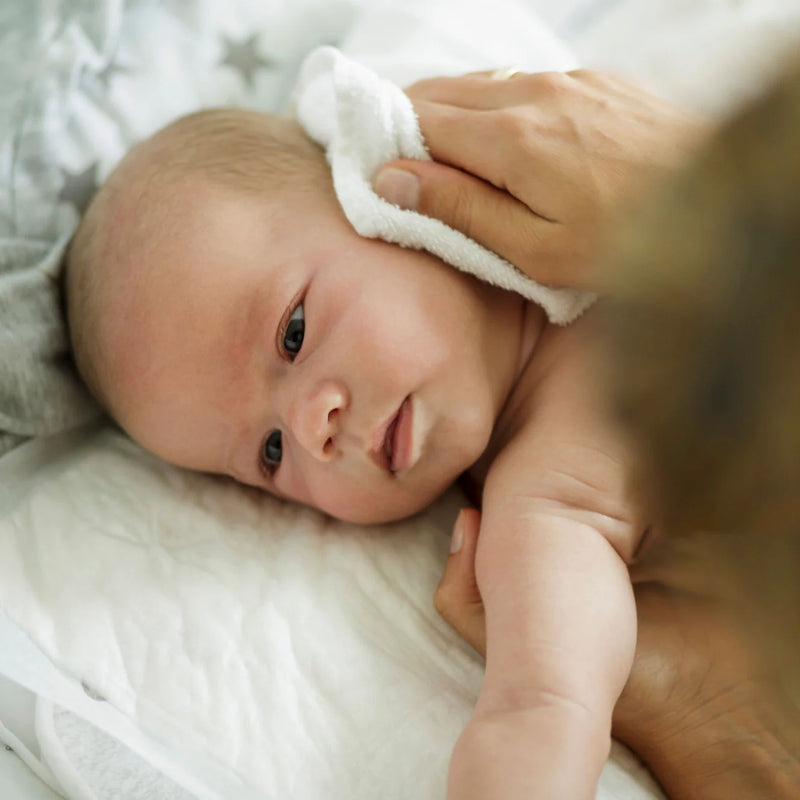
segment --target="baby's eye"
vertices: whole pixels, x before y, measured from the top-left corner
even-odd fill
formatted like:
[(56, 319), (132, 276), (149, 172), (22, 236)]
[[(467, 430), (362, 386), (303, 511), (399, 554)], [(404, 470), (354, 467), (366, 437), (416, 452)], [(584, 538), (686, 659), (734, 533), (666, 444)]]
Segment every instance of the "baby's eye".
[(283, 349), (290, 360), (293, 360), (300, 351), (303, 343), (305, 322), (303, 306), (300, 302), (293, 312), (286, 325), (283, 335)]
[(268, 435), (263, 444), (261, 457), (263, 466), (269, 471), (274, 471), (280, 464), (282, 456), (282, 436), (280, 430), (274, 430)]

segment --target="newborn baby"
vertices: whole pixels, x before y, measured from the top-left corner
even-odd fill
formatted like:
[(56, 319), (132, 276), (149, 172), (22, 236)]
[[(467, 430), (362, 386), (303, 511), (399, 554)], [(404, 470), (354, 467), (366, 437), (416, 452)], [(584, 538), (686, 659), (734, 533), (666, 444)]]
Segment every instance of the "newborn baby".
[(215, 110), (184, 117), (130, 151), (92, 202), (69, 249), (66, 272), (68, 322), (77, 367), (93, 394), (131, 437), (158, 456), (185, 468), (223, 474), (354, 523), (401, 519), (422, 509), (464, 474), (482, 498), (482, 523), (475, 569), (486, 610), (488, 648), (485, 680), (473, 718), (455, 746), (448, 786), (448, 798), (592, 798), (610, 746), (611, 711), (630, 669), (635, 639), (635, 611), (627, 568), (643, 532), (625, 495), (627, 455), (596, 409), (598, 393), (583, 337), (586, 318), (565, 329), (547, 324), (542, 310), (520, 297), (480, 282), (429, 255), (357, 236), (339, 208), (324, 155), (292, 121), (245, 110)]

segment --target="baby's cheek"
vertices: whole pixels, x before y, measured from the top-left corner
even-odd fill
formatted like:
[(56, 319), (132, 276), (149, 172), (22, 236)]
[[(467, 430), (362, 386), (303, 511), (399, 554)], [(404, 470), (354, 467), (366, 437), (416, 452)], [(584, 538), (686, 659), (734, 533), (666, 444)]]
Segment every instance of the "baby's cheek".
[(310, 505), (337, 519), (357, 524), (379, 524), (392, 521), (409, 515), (420, 509), (407, 510), (408, 502), (395, 490), (386, 486), (368, 486), (353, 480), (324, 479), (315, 489), (310, 496)]
[(335, 464), (310, 462), (293, 468), (290, 480), (287, 480), (287, 498), (327, 514), (337, 519), (349, 520), (348, 511), (353, 507), (358, 507), (359, 502), (363, 503), (364, 497), (359, 498), (355, 482), (345, 479), (337, 473)]

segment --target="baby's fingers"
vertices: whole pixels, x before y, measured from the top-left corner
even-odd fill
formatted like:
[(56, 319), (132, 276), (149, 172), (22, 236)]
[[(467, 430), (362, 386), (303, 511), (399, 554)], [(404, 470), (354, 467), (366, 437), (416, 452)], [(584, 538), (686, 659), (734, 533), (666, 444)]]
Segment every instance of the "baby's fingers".
[(474, 509), (462, 509), (456, 521), (451, 546), (451, 553), (448, 559), (441, 579), (434, 596), (434, 605), (441, 616), (470, 644), (483, 656), (486, 652), (486, 638), (484, 609), (475, 574), (475, 558), (480, 522), (480, 513)]

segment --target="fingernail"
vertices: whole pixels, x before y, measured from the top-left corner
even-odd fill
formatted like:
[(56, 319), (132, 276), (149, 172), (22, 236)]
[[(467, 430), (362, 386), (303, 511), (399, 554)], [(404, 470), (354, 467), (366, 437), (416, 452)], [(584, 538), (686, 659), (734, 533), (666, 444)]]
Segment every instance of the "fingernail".
[(463, 542), (464, 526), (464, 515), (462, 510), (458, 515), (454, 527), (450, 547), (450, 553), (454, 554), (460, 551)]
[(392, 167), (387, 167), (379, 171), (373, 182), (374, 191), (380, 196), (403, 209), (416, 210), (418, 206), (420, 189), (419, 179), (412, 173)]

